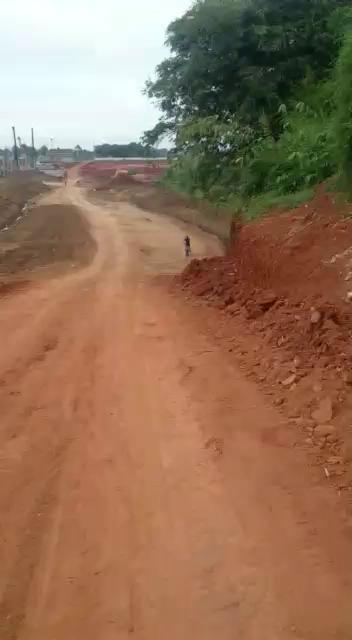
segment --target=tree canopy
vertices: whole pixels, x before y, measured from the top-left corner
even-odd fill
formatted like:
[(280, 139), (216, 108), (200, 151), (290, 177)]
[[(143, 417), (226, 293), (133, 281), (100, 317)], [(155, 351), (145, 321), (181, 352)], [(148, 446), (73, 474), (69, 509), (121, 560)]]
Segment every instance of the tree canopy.
[(105, 144), (94, 146), (95, 153), (97, 157), (135, 158), (144, 157), (152, 158), (166, 156), (168, 151), (165, 149), (156, 149), (150, 146), (140, 143), (133, 142), (128, 144)]
[(247, 205), (249, 200), (262, 194), (271, 194), (275, 197), (300, 190), (306, 190), (338, 171), (352, 177), (351, 112), (351, 53), (352, 13), (349, 0), (196, 0), (187, 12), (168, 26), (166, 41), (171, 54), (158, 65), (154, 79), (147, 82), (145, 92), (160, 108), (162, 115), (155, 128), (144, 133), (143, 143), (155, 145), (163, 137), (171, 135), (175, 145), (172, 165), (167, 178), (171, 186), (195, 196), (230, 203), (239, 196)]
[[(311, 83), (322, 77), (336, 56), (338, 47), (336, 33), (331, 24), (332, 10), (349, 5), (348, 0), (199, 0), (183, 16), (170, 24), (167, 31), (167, 42), (172, 54), (157, 67), (155, 80), (147, 81), (146, 92), (149, 97), (156, 101), (162, 112), (162, 119), (154, 131), (156, 135), (164, 135), (166, 131), (174, 130), (178, 123), (188, 117), (204, 117), (215, 115), (224, 119), (232, 115), (253, 126), (264, 119), (268, 124), (272, 133), (277, 137), (280, 126), (278, 112), (280, 105), (286, 103), (300, 84)], [(147, 132), (147, 137), (153, 139), (153, 132)]]

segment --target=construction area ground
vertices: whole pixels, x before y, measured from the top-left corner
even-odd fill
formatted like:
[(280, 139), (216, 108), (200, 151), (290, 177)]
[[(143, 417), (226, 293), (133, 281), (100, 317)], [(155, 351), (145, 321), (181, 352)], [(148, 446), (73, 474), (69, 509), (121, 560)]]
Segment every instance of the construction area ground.
[[(35, 174), (0, 182), (0, 405), (0, 640), (245, 640), (352, 640), (352, 342), (352, 224), (347, 206), (319, 189), (313, 201), (293, 211), (272, 214), (248, 224), (233, 223), (227, 250), (210, 229), (224, 238), (232, 221), (201, 214), (180, 198), (117, 176), (103, 184), (74, 168), (67, 186), (50, 183)], [(183, 237), (191, 235), (194, 259), (188, 264), (183, 254)]]

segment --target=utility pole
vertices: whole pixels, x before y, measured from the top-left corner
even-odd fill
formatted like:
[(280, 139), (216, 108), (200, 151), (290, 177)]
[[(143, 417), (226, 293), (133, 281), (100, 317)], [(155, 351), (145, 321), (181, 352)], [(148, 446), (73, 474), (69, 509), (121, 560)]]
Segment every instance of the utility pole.
[(12, 127), (14, 142), (14, 152), (13, 150), (14, 158), (15, 165), (17, 169), (18, 171), (19, 169), (19, 164), (18, 151), (16, 137), (16, 133), (15, 128), (13, 125)]
[(34, 131), (32, 127), (31, 129), (31, 135), (32, 153), (32, 168), (35, 169), (36, 165), (36, 158), (34, 140)]

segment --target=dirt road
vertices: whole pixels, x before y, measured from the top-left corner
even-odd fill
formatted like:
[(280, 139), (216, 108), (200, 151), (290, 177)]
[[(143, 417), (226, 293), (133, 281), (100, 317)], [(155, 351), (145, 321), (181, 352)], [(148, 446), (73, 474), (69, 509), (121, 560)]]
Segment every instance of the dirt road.
[[(292, 445), (294, 435), (232, 361), (199, 324), (197, 313), (154, 283), (150, 274), (176, 272), (185, 264), (181, 253), (183, 228), (167, 218), (141, 212), (130, 205), (91, 205), (77, 188), (71, 187), (46, 197), (50, 200), (78, 205), (89, 219), (98, 248), (94, 262), (83, 271), (39, 284), (1, 301), (0, 322), (2, 341), (0, 368), (1, 425), (0, 434), (0, 640), (122, 640), (132, 636), (142, 640), (311, 640), (350, 639), (352, 635), (352, 585), (351, 528), (334, 493)], [(193, 231), (194, 249), (199, 256), (219, 251), (215, 238)]]

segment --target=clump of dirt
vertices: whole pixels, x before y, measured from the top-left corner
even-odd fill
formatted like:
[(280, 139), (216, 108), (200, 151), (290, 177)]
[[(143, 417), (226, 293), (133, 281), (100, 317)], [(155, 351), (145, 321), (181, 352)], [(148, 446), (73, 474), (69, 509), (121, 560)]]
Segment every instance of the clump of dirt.
[(103, 191), (112, 189), (113, 190), (117, 189), (118, 190), (127, 186), (136, 185), (135, 177), (127, 172), (120, 172), (108, 179), (104, 178), (96, 178), (94, 185), (96, 191)]
[[(350, 339), (352, 332), (352, 323), (351, 304), (344, 299), (336, 300), (336, 285), (329, 298), (329, 289), (325, 290), (321, 279), (322, 291), (317, 291), (309, 297), (306, 293), (306, 282), (301, 293), (299, 284), (291, 290), (282, 290), (280, 282), (276, 283), (273, 277), (268, 278), (263, 263), (261, 272), (256, 271), (260, 257), (255, 256), (253, 262), (256, 269), (244, 271), (243, 266), (245, 262), (249, 267), (249, 254), (242, 260), (239, 241), (238, 245), (239, 255), (192, 261), (179, 278), (184, 288), (201, 297), (206, 297), (207, 301), (227, 310), (230, 315), (241, 309), (248, 321), (260, 326), (260, 332), (265, 334), (270, 342), (281, 341), (294, 352), (299, 351), (302, 359), (308, 364), (314, 363), (319, 356), (330, 356), (337, 363), (348, 368), (352, 365), (352, 345)], [(252, 273), (262, 273), (263, 282), (270, 286), (261, 286)], [(268, 272), (272, 268), (269, 261)]]
[[(175, 282), (188, 293), (221, 310), (219, 325), (227, 340), (232, 340), (232, 349), (245, 364), (248, 370), (265, 389), (279, 408), (298, 426), (307, 445), (318, 447), (320, 461), (327, 476), (336, 478), (340, 490), (352, 485), (352, 449), (352, 402), (351, 397), (352, 375), (352, 238), (352, 220), (343, 215), (348, 205), (337, 205), (333, 197), (319, 189), (312, 201), (292, 211), (270, 214), (258, 221), (234, 225), (231, 243), (227, 256), (202, 260), (193, 260)], [(327, 415), (317, 412), (324, 399), (328, 399), (332, 409)], [(248, 350), (248, 338), (253, 348)], [(349, 479), (346, 485), (346, 472)]]
[(14, 280), (7, 282), (0, 281), (0, 297), (4, 297), (23, 290), (30, 284), (30, 280), (18, 279), (19, 280)]
[[(4, 276), (17, 275), (23, 272), (56, 265), (65, 266), (82, 266), (90, 262), (96, 250), (95, 242), (90, 233), (88, 224), (76, 207), (64, 205), (45, 205), (35, 207), (27, 213), (16, 223), (0, 234), (0, 279)], [(5, 279), (5, 286), (9, 285)], [(0, 285), (0, 295), (2, 290)]]

